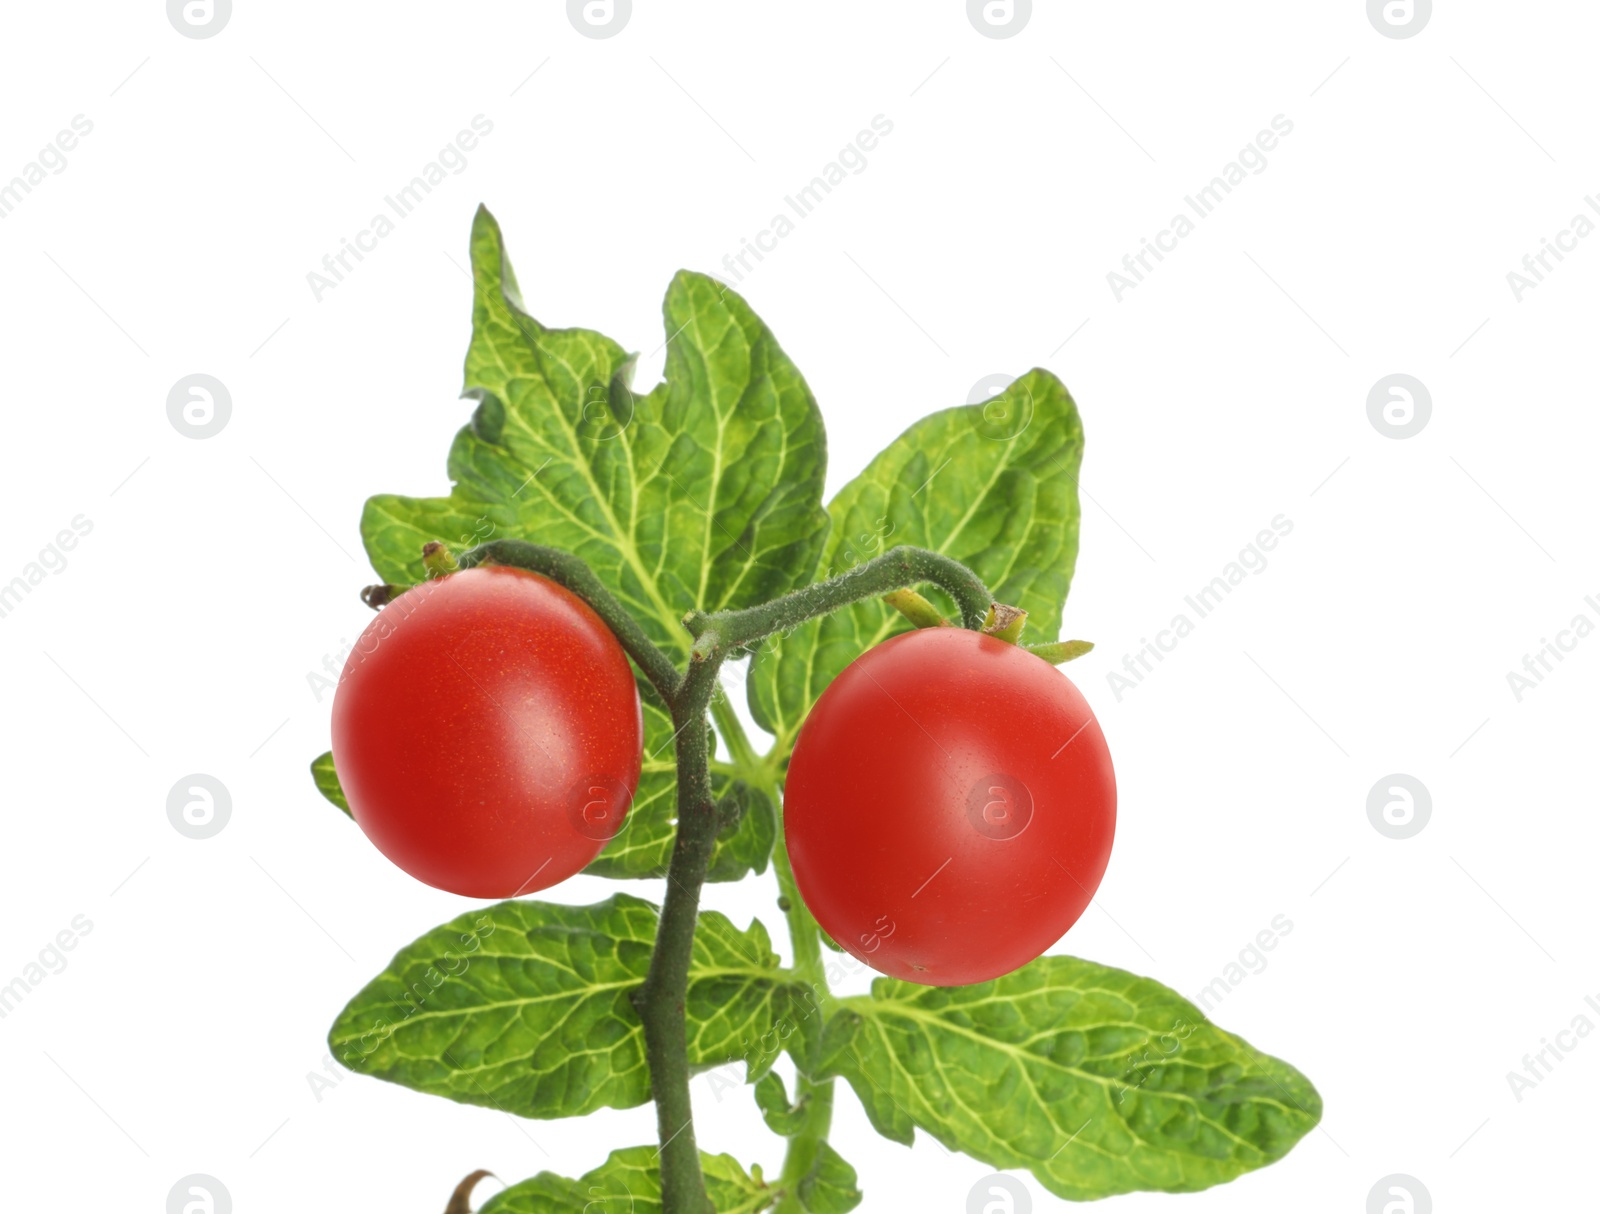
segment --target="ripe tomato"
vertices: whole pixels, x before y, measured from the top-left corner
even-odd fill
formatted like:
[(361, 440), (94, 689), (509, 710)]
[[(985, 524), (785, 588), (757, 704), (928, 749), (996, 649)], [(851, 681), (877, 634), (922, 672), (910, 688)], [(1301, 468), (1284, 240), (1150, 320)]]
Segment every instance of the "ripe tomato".
[(1062, 672), (1019, 647), (964, 628), (929, 627), (896, 636), (866, 652), (832, 681), (813, 707), (800, 732), (789, 766), (784, 801), (786, 844), (800, 893), (822, 927), (847, 951), (884, 974), (925, 985), (959, 985), (989, 980), (1020, 968), (1057, 941), (1085, 910), (1107, 867), (1115, 825), (1115, 781), (1105, 737), (1084, 698)]
[(333, 706), (332, 743), (335, 767), (357, 824), (392, 862), (425, 883), (470, 897), (505, 898), (550, 887), (586, 867), (618, 829), (641, 776), (642, 710), (630, 663), (615, 637), (588, 605), (552, 580), (512, 567), (483, 566), (413, 587), (384, 608), (359, 639), (344, 668)]

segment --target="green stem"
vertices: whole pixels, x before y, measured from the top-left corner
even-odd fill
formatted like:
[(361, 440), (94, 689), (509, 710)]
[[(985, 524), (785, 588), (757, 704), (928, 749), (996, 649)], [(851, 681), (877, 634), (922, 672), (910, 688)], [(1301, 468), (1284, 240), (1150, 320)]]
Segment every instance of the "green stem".
[(771, 795), (774, 789), (770, 774), (748, 738), (733, 706), (726, 696), (714, 697), (711, 707), (712, 718), (728, 748), (731, 761), (728, 765), (729, 769), (748, 783)]
[[(799, 1131), (789, 1138), (778, 1186), (784, 1193), (773, 1214), (803, 1214), (804, 1209), (799, 1196), (799, 1186), (815, 1166), (818, 1154), (830, 1131), (835, 1080), (813, 1081), (797, 1071), (794, 1095), (795, 1104), (805, 1104), (807, 1113)], [(833, 1003), (823, 965), (820, 929), (799, 894), (787, 853), (781, 843), (775, 848), (774, 863), (794, 954), (795, 971), (813, 992), (820, 1015), (825, 1019)]]
[(981, 629), (993, 601), (981, 579), (961, 562), (928, 550), (901, 545), (828, 581), (809, 586), (761, 605), (739, 610), (714, 613), (689, 612), (683, 623), (696, 638), (696, 650), (715, 649), (724, 651), (745, 646), (776, 632), (787, 631), (812, 618), (834, 611), (860, 600), (882, 596), (917, 583), (937, 584), (955, 599), (962, 613), (964, 627)]
[[(784, 1194), (772, 1214), (805, 1214), (798, 1189), (813, 1167), (830, 1130), (834, 1090), (834, 1080), (813, 1081), (797, 1073), (793, 1101), (805, 1105), (807, 1112), (799, 1130), (788, 1139), (782, 1170), (776, 1186)], [(813, 991), (819, 1014), (825, 1017), (834, 1001), (824, 971), (820, 929), (800, 895), (780, 829), (778, 846), (774, 850), (773, 863), (792, 947), (794, 972)], [(724, 698), (713, 702), (712, 716), (733, 758), (738, 777), (767, 793), (775, 805), (781, 806), (780, 784), (775, 770), (755, 753), (732, 706)]]
[[(780, 845), (774, 848), (773, 864), (779, 887), (780, 903), (785, 915), (794, 953), (794, 971), (805, 981), (813, 985), (821, 1002), (829, 997), (823, 969), (819, 926), (800, 897), (786, 849), (780, 844), (784, 834), (779, 830)], [(781, 812), (782, 798), (780, 780), (770, 763), (756, 754), (731, 704), (723, 697), (712, 703), (712, 716), (733, 758), (732, 768), (735, 776), (766, 794)]]
[(783, 1194), (773, 1209), (773, 1214), (807, 1214), (800, 1195), (801, 1185), (816, 1165), (818, 1156), (828, 1137), (833, 1109), (834, 1083), (832, 1079), (814, 1083), (801, 1076), (797, 1078), (795, 1100), (805, 1104), (806, 1111), (803, 1124), (799, 1132), (789, 1139), (782, 1170), (777, 1185)]
[(644, 1027), (646, 1054), (657, 1111), (663, 1210), (679, 1214), (709, 1214), (713, 1210), (705, 1189), (693, 1122), (687, 1042), (686, 1008), (688, 980), (700, 894), (716, 842), (718, 817), (708, 775), (708, 740), (704, 722), (722, 659), (719, 655), (693, 663), (672, 706), (678, 771), (678, 824), (657, 936), (645, 982), (634, 992), (633, 1001)]
[[(683, 675), (582, 560), (568, 553), (514, 540), (498, 540), (461, 554), (460, 568), (497, 563), (540, 572), (585, 600), (612, 632), (670, 709), (675, 730), (678, 823), (655, 945), (646, 978), (631, 998), (643, 1025), (652, 1092), (657, 1109), (663, 1214), (714, 1214), (705, 1187), (693, 1125), (685, 1009), (699, 899), (716, 841), (719, 814), (711, 793), (706, 715), (711, 711), (741, 777), (780, 804), (777, 766), (756, 756), (729, 702), (716, 695), (718, 670), (728, 655), (814, 617), (918, 583), (937, 584), (957, 601), (966, 627), (980, 628), (993, 601), (981, 580), (961, 563), (927, 550), (901, 546), (840, 576), (752, 608), (714, 613), (690, 612), (683, 621), (694, 640), (688, 672)], [(795, 1094), (808, 1110), (802, 1130), (790, 1139), (782, 1176), (779, 1212), (801, 1211), (798, 1188), (813, 1167), (831, 1122), (833, 1081), (814, 1083), (800, 1076)], [(795, 955), (794, 973), (812, 989), (822, 1014), (831, 1003), (821, 957), (820, 929), (801, 900), (784, 846), (777, 846), (773, 860)]]

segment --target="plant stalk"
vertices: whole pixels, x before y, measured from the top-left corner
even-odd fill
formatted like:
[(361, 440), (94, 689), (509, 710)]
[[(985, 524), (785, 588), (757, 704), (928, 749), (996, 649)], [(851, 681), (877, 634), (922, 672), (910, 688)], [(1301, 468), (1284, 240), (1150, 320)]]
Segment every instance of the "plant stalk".
[(693, 663), (671, 708), (676, 734), (678, 824), (655, 945), (645, 982), (632, 996), (643, 1025), (651, 1084), (657, 1111), (663, 1210), (679, 1214), (712, 1214), (713, 1208), (706, 1193), (693, 1123), (686, 1018), (687, 989), (700, 896), (718, 833), (718, 817), (708, 773), (708, 738), (704, 723), (722, 657), (718, 655)]
[[(718, 671), (728, 655), (825, 613), (921, 583), (939, 585), (958, 603), (964, 627), (981, 628), (993, 601), (979, 577), (958, 561), (924, 549), (898, 547), (839, 576), (750, 608), (712, 613), (691, 611), (683, 621), (693, 640), (687, 674), (681, 672), (583, 561), (572, 554), (516, 540), (496, 540), (460, 555), (460, 568), (497, 563), (535, 571), (568, 588), (595, 611), (669, 707), (675, 728), (678, 824), (656, 940), (645, 982), (631, 996), (642, 1023), (661, 1146), (659, 1157), (663, 1214), (715, 1214), (706, 1191), (693, 1124), (686, 1018), (687, 988), (700, 895), (716, 843), (719, 821), (710, 783), (706, 718), (709, 710), (729, 747), (737, 776), (780, 803), (778, 772), (755, 754), (730, 704), (716, 696)], [(802, 1211), (799, 1189), (814, 1165), (831, 1123), (833, 1081), (813, 1083), (800, 1075), (795, 1096), (808, 1110), (802, 1131), (790, 1139), (781, 1179), (779, 1212)], [(822, 962), (819, 928), (800, 897), (781, 841), (772, 857), (793, 947), (795, 973), (812, 991), (821, 1015), (832, 1005)]]
[[(777, 1186), (783, 1193), (772, 1214), (806, 1214), (798, 1190), (814, 1166), (831, 1127), (834, 1079), (814, 1081), (797, 1072), (793, 1101), (807, 1110), (801, 1129), (789, 1138)], [(819, 1014), (825, 1018), (833, 1003), (824, 968), (820, 929), (800, 895), (780, 832), (780, 842), (774, 851), (773, 863), (793, 954), (793, 971), (811, 989)], [(775, 806), (781, 806), (780, 781), (774, 769), (755, 754), (732, 705), (720, 698), (713, 702), (713, 718), (728, 747), (738, 777), (770, 796)]]
[(691, 611), (684, 619), (685, 626), (696, 639), (697, 650), (704, 641), (709, 648), (731, 649), (747, 646), (774, 633), (791, 630), (803, 622), (868, 598), (876, 598), (919, 583), (933, 583), (951, 595), (960, 608), (965, 628), (981, 629), (993, 602), (988, 589), (973, 571), (954, 559), (923, 549), (902, 545), (829, 580), (797, 590), (764, 604), (738, 610), (710, 613)]

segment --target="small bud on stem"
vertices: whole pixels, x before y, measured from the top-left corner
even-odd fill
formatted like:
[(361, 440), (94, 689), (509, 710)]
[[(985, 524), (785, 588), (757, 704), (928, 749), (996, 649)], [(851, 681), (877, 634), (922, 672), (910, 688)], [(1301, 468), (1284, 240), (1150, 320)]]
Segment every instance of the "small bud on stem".
[(437, 541), (429, 541), (422, 548), (423, 564), (430, 578), (439, 578), (458, 571), (459, 566), (454, 556), (446, 545)]
[(999, 603), (993, 603), (987, 615), (981, 631), (1009, 643), (1016, 643), (1021, 636), (1027, 617), (1027, 612), (1019, 608)]

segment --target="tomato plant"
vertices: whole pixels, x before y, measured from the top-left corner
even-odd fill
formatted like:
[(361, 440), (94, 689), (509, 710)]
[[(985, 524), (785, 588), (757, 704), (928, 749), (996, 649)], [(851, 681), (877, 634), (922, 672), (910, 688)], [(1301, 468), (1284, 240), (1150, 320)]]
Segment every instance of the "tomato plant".
[(893, 637), (863, 654), (834, 679), (808, 714), (790, 761), (785, 793), (785, 840), (799, 890), (821, 926), (845, 950), (884, 974), (928, 985), (959, 985), (995, 979), (1032, 961), (1064, 934), (1085, 910), (1107, 866), (1115, 823), (1115, 783), (1106, 742), (1087, 702), (1062, 672), (1014, 644), (959, 627), (931, 627)]
[[(1082, 1201), (1138, 1190), (1201, 1190), (1282, 1158), (1321, 1118), (1321, 1097), (1300, 1072), (1213, 1025), (1176, 991), (1101, 963), (1045, 951), (1082, 911), (1104, 873), (1116, 810), (1110, 759), (1088, 704), (1055, 668), (1093, 647), (1058, 637), (1078, 550), (1082, 422), (1062, 381), (1036, 368), (981, 405), (946, 408), (917, 421), (824, 503), (826, 438), (820, 409), (798, 370), (745, 299), (711, 277), (680, 271), (665, 295), (665, 379), (644, 395), (629, 386), (634, 356), (600, 332), (544, 326), (524, 309), (497, 223), (481, 208), (472, 228), (473, 325), (463, 394), (477, 404), (449, 451), (450, 493), (429, 499), (382, 493), (367, 501), (360, 532), (381, 582), (362, 595), (380, 614), (336, 701), (333, 750), (312, 763), (317, 786), (409, 871), (458, 892), (507, 900), (473, 907), (408, 944), (345, 1005), (328, 1035), (333, 1057), (359, 1073), (522, 1118), (558, 1118), (654, 1103), (658, 1145), (624, 1144), (576, 1178), (542, 1172), (493, 1195), (478, 1214), (579, 1214), (602, 1206), (683, 1214), (844, 1214), (862, 1201), (854, 1169), (829, 1140), (836, 1097), (850, 1090), (880, 1134), (910, 1146), (918, 1129), (991, 1168), (1027, 1169), (1050, 1194)], [(740, 1062), (754, 1109), (787, 1146), (776, 1174), (700, 1148), (693, 1092)], [(699, 905), (704, 884), (768, 873), (790, 942), (786, 960), (759, 919), (742, 926)], [(517, 896), (587, 862), (586, 875), (655, 883), (584, 906)], [(859, 996), (834, 993), (825, 928), (886, 974)], [(722, 684), (744, 658), (744, 695), (770, 745), (760, 750)], [(466, 1212), (482, 1172), (465, 1163), (451, 1212)], [(609, 780), (633, 793), (623, 830), (610, 813)]]
[(447, 574), (390, 605), (365, 629), (347, 660), (333, 704), (332, 755), (354, 820), (385, 856), (417, 879), (454, 893), (481, 898), (515, 897), (555, 885), (588, 865), (619, 828), (640, 776), (642, 725), (640, 701), (628, 659), (613, 635), (585, 602), (564, 587), (532, 572), (508, 567), (484, 567)]

